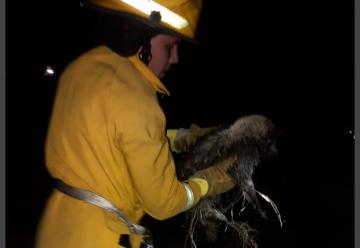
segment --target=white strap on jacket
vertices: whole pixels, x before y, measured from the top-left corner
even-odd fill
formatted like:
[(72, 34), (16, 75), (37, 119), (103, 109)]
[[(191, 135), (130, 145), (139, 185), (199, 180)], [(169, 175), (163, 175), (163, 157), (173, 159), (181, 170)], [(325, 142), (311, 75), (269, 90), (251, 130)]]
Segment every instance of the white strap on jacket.
[(148, 235), (148, 230), (144, 227), (140, 225), (133, 223), (126, 217), (124, 213), (108, 200), (90, 191), (85, 190), (74, 187), (66, 184), (60, 180), (57, 180), (56, 188), (61, 192), (76, 199), (81, 200), (86, 202), (97, 206), (115, 214), (118, 218), (120, 220), (128, 226), (130, 233), (141, 235)]

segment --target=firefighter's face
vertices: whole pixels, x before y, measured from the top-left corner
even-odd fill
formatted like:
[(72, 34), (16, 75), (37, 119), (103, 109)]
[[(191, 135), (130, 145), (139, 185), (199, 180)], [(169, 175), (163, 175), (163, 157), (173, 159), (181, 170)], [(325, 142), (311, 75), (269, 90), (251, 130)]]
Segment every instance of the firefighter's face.
[(178, 46), (179, 38), (175, 36), (164, 34), (160, 34), (155, 36), (151, 39), (151, 51), (152, 57), (149, 63), (149, 68), (161, 79), (170, 68), (172, 64), (178, 64), (178, 49), (177, 51)]

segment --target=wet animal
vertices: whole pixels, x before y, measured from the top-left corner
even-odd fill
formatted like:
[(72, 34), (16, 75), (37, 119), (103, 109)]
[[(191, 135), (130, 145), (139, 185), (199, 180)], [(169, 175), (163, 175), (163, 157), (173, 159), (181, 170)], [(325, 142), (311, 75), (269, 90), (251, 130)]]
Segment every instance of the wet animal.
[(201, 137), (197, 141), (179, 160), (177, 164), (177, 172), (178, 176), (181, 180), (185, 180), (198, 171), (209, 167), (223, 160), (230, 158), (235, 158), (233, 164), (227, 172), (233, 179), (237, 186), (232, 191), (236, 192), (230, 200), (224, 201), (223, 196), (219, 195), (214, 197), (202, 199), (200, 203), (187, 212), (189, 237), (193, 246), (196, 247), (193, 235), (196, 227), (201, 228), (206, 232), (207, 239), (211, 241), (217, 238), (219, 222), (222, 222), (231, 227), (244, 247), (258, 247), (250, 235), (252, 230), (246, 223), (240, 223), (231, 218), (229, 219), (227, 214), (237, 203), (250, 204), (265, 219), (267, 214), (261, 209), (253, 180), (253, 173), (262, 160), (274, 158), (277, 154), (276, 142), (277, 138), (277, 130), (270, 119), (261, 115), (247, 115), (239, 118), (230, 125), (224, 125)]

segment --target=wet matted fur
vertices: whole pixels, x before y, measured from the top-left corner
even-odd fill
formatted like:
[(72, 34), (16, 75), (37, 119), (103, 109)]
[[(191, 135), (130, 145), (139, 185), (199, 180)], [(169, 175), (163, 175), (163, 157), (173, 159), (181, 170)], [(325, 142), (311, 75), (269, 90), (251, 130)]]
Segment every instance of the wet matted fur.
[[(196, 243), (194, 237), (195, 230), (200, 230), (205, 233), (208, 241), (216, 241), (219, 229), (225, 227), (219, 223), (225, 223), (226, 228), (231, 229), (236, 243), (241, 247), (255, 248), (257, 245), (254, 239), (255, 230), (246, 223), (237, 221), (233, 217), (233, 207), (237, 204), (243, 204), (244, 209), (248, 203), (264, 218), (266, 218), (265, 212), (261, 209), (252, 177), (255, 169), (263, 159), (269, 159), (274, 158), (277, 154), (276, 144), (277, 131), (274, 125), (270, 119), (261, 115), (249, 115), (240, 118), (230, 125), (225, 125), (218, 128), (198, 139), (195, 145), (191, 147), (187, 153), (183, 154), (177, 162), (177, 173), (180, 180), (186, 180), (197, 171), (207, 168), (221, 161), (232, 157), (236, 158), (234, 163), (227, 172), (236, 181), (236, 186), (232, 191), (231, 197), (224, 200), (224, 195), (219, 195), (214, 197), (202, 199), (198, 204), (186, 213), (188, 221), (187, 225), (188, 231), (188, 237), (191, 242), (191, 246), (196, 247)], [(259, 193), (265, 200), (266, 196)]]

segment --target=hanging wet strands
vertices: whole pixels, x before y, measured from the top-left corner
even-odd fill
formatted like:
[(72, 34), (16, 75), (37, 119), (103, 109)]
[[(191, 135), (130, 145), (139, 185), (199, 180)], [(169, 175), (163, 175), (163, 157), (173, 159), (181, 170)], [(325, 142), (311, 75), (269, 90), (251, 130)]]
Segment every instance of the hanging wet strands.
[(280, 214), (275, 204), (269, 197), (257, 191), (255, 188), (252, 177), (255, 169), (263, 159), (269, 159), (274, 158), (277, 154), (276, 142), (278, 134), (277, 130), (271, 120), (266, 117), (259, 115), (249, 115), (237, 119), (232, 125), (219, 127), (208, 134), (198, 139), (195, 145), (190, 148), (189, 151), (180, 158), (177, 164), (177, 170), (178, 176), (181, 180), (185, 180), (197, 171), (207, 168), (223, 160), (230, 158), (235, 158), (235, 161), (227, 172), (234, 180), (237, 186), (232, 190), (231, 198), (224, 200), (224, 194), (209, 198), (202, 199), (200, 203), (187, 212), (188, 227), (188, 237), (192, 247), (196, 247), (196, 241), (194, 236), (199, 229), (205, 232), (207, 240), (211, 242), (216, 240), (218, 235), (219, 229), (224, 226), (218, 223), (224, 223), (226, 231), (231, 231), (237, 243), (241, 243), (243, 248), (256, 248), (258, 246), (254, 239), (256, 231), (246, 223), (239, 221), (234, 218), (234, 205), (241, 203), (242, 207), (239, 214), (250, 204), (262, 218), (267, 218), (259, 203), (257, 194), (272, 205), (282, 227), (282, 222)]

